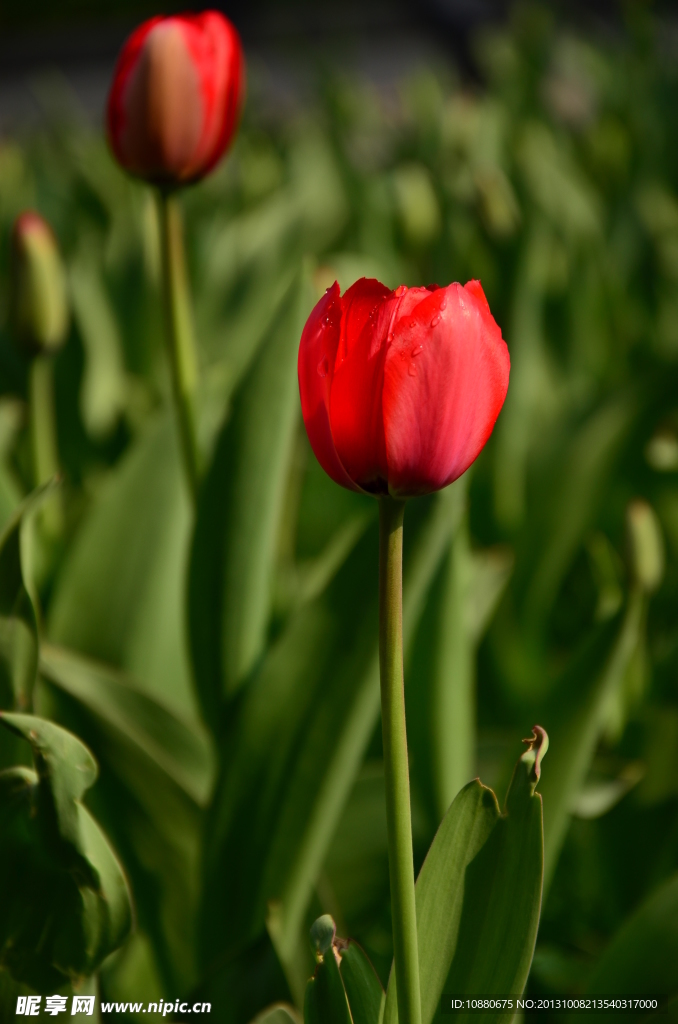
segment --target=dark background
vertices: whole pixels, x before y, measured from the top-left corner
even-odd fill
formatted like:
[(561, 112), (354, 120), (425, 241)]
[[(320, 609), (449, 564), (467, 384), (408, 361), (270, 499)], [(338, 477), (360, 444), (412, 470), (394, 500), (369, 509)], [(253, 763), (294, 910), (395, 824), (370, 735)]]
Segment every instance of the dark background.
[[(510, 4), (505, 0), (376, 0), (315, 3), (310, 0), (213, 3), (235, 22), (247, 47), (278, 48), (303, 47), (313, 51), (316, 47), (340, 56), (346, 43), (366, 43), (376, 51), (397, 36), (428, 38), (456, 55), (463, 68), (471, 75), (479, 75), (468, 43), (471, 35), (482, 24), (506, 21)], [(204, 3), (159, 3), (146, 0), (61, 0), (58, 4), (47, 0), (10, 0), (0, 7), (0, 86), (13, 78), (53, 65), (66, 70), (98, 62), (110, 65), (126, 35), (139, 21), (153, 14), (204, 8)], [(548, 5), (559, 21), (567, 20), (589, 30), (618, 33), (629, 5), (611, 0), (572, 0), (566, 3)], [(676, 5), (666, 0), (662, 3), (640, 4), (670, 18), (676, 15)]]
[[(303, 104), (313, 93), (313, 69), (337, 64), (353, 68), (364, 77), (389, 84), (422, 65), (442, 66), (452, 59), (459, 74), (470, 82), (483, 82), (483, 73), (474, 56), (472, 41), (480, 27), (507, 22), (512, 5), (506, 0), (347, 0), (318, 3), (307, 0), (260, 0), (213, 4), (224, 12), (240, 30), (249, 57), (250, 85), (283, 110)], [(143, 19), (158, 13), (205, 8), (201, 3), (159, 3), (152, 0), (11, 0), (0, 5), (0, 135), (20, 136), (47, 122), (44, 106), (45, 82), (49, 92), (64, 92), (70, 108), (78, 107), (93, 125), (100, 125), (107, 87), (117, 53), (129, 32)], [(652, 9), (670, 22), (676, 19), (676, 5), (672, 2), (627, 4), (612, 0), (572, 0), (547, 5), (558, 23), (569, 23), (598, 38), (620, 36), (633, 6)]]

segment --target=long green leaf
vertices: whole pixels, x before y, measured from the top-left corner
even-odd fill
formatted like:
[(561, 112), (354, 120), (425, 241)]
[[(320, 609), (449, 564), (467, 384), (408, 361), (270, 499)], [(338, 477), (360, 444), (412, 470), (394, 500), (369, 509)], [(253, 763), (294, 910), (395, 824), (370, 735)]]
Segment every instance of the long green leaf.
[(96, 437), (104, 436), (112, 430), (125, 404), (127, 387), (124, 371), (121, 340), (115, 313), (107, 294), (103, 278), (97, 264), (96, 248), (86, 235), (70, 268), (70, 282), (73, 307), (85, 355), (85, 365), (81, 387), (80, 404), (83, 421), (88, 431)]
[(351, 1013), (333, 947), (330, 948), (318, 964), (314, 975), (307, 984), (304, 1002), (304, 1024), (353, 1024)]
[(0, 705), (25, 709), (30, 707), (37, 670), (39, 645), (37, 600), (31, 578), (31, 538), (29, 517), (51, 488), (49, 484), (30, 494), (16, 509), (0, 535)]
[(99, 761), (100, 779), (87, 801), (122, 856), (135, 896), (139, 929), (150, 942), (151, 968), (163, 990), (182, 991), (195, 983), (194, 930), (202, 816), (201, 809), (211, 788), (211, 763), (205, 734), (139, 689), (124, 674), (71, 652), (43, 645), (39, 697), (41, 711), (85, 739)]
[[(279, 1007), (289, 1008), (293, 1003), (288, 985), (268, 934), (264, 931), (254, 943), (243, 945), (236, 951), (215, 962), (198, 987), (192, 991), (190, 1001), (207, 1001), (219, 1009), (220, 1024), (247, 1024), (260, 1015)], [(300, 1024), (300, 1015), (293, 1015), (294, 1024)], [(289, 1018), (283, 1017), (281, 1024), (289, 1024)]]
[(190, 511), (178, 457), (175, 427), (170, 417), (160, 417), (148, 428), (101, 488), (78, 533), (58, 580), (48, 618), (48, 636), (53, 642), (125, 670), (142, 685), (150, 696), (157, 696), (180, 713), (196, 717), (196, 704), (191, 685), (184, 621), (184, 583), (190, 526)]
[[(678, 875), (674, 875), (654, 891), (620, 928), (598, 962), (587, 987), (587, 994), (678, 996)], [(626, 1019), (639, 1019), (647, 1017), (647, 1011), (641, 1011)]]
[(0, 722), (30, 743), (35, 763), (35, 772), (20, 767), (0, 773), (0, 814), (2, 818), (0, 860), (3, 877), (14, 880), (4, 897), (0, 928), (0, 962), (16, 979), (42, 991), (92, 974), (105, 957), (120, 945), (131, 929), (132, 918), (130, 896), (124, 874), (102, 831), (80, 800), (96, 779), (97, 766), (87, 748), (74, 736), (53, 723), (28, 715), (2, 714)]
[(270, 1007), (252, 1021), (252, 1024), (300, 1024), (300, 1019), (293, 1007), (281, 1004), (279, 1005)]
[[(486, 843), (500, 816), (496, 798), (492, 791), (476, 780), (465, 786), (457, 796), (442, 821), (417, 880), (416, 891), (422, 1002), (422, 1021), (427, 1022), (433, 1020), (459, 939), (459, 929), (464, 898), (464, 881), (467, 868)], [(398, 1019), (394, 984), (389, 984), (384, 1024), (393, 1024)]]
[(429, 595), (414, 642), (408, 666), (409, 683), (407, 692), (408, 744), (411, 754), (412, 783), (426, 811), (431, 835), (457, 794), (476, 774), (476, 655), (477, 647), (510, 574), (513, 559), (506, 549), (498, 549), (475, 552), (471, 551), (466, 518), (456, 533)]
[(0, 530), (4, 529), (21, 500), (21, 493), (17, 484), (4, 462), (0, 462)]
[(276, 547), (298, 407), (296, 364), (299, 337), (312, 300), (305, 272), (295, 276), (281, 302), (268, 339), (264, 342), (235, 397), (232, 413), (221, 434), (201, 497), (192, 551), (189, 590), (189, 610), (192, 652), (200, 697), (208, 721), (217, 724), (223, 699), (236, 690), (262, 653), (270, 615)]
[[(536, 548), (539, 556), (525, 594), (525, 616), (529, 629), (536, 631), (542, 628), (563, 577), (604, 493), (603, 489), (637, 410), (635, 401), (628, 395), (615, 400), (598, 410), (574, 437), (559, 474), (559, 479), (551, 494), (545, 494), (538, 510), (543, 518), (541, 523), (543, 543)], [(534, 546), (536, 539), (533, 532), (525, 539)], [(528, 529), (535, 532), (535, 524), (530, 523)]]
[(385, 993), (371, 963), (359, 945), (350, 940), (346, 945), (342, 944), (340, 948), (341, 961), (340, 972), (350, 1009), (353, 1024), (380, 1024), (385, 1004)]
[(44, 644), (41, 651), (40, 669), (43, 676), (74, 698), (90, 711), (126, 745), (135, 745), (149, 757), (200, 805), (205, 805), (211, 788), (213, 767), (208, 736), (196, 723), (182, 720), (160, 702), (140, 691), (122, 673), (70, 651)]
[[(379, 703), (376, 639), (376, 530), (366, 532), (324, 595), (298, 611), (233, 709), (224, 747), (226, 753), (208, 835), (203, 937), (205, 958), (249, 935), (253, 938), (264, 925), (269, 901), (280, 900), (278, 952), (291, 958), (310, 897), (340, 815), (378, 717)], [(425, 594), (462, 511), (454, 486), (430, 503), (420, 503), (418, 535), (405, 567), (404, 616), (406, 639), (411, 639)]]
[(604, 728), (611, 701), (622, 684), (626, 670), (637, 646), (643, 613), (643, 596), (638, 593), (631, 596), (625, 613), (599, 627), (573, 659), (560, 680), (552, 699), (542, 713), (542, 719), (551, 739), (551, 752), (548, 771), (541, 789), (544, 805), (545, 887), (550, 883), (565, 835), (574, 801), (586, 778), (599, 740)]
[[(532, 958), (540, 912), (543, 868), (542, 798), (534, 792), (544, 746), (525, 753), (517, 765), (507, 797), (505, 814), (500, 814), (494, 793), (475, 779), (459, 793), (442, 822), (417, 880), (416, 895), (423, 1024), (429, 1024), (436, 1016), (442, 995), (520, 994), (525, 984)], [(398, 1020), (395, 973), (392, 968), (384, 1018), (385, 1024), (394, 1024)], [(509, 1019), (512, 1014), (481, 1015), (483, 1020)]]

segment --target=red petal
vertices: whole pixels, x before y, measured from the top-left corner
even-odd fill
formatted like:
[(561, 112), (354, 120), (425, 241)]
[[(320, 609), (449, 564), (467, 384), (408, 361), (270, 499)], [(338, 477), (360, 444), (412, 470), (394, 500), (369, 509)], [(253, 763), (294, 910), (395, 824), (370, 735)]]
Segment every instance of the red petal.
[(490, 307), (485, 295), (480, 280), (474, 279), (466, 283), (464, 287), (467, 292), (475, 297), (479, 301), (481, 308), (485, 310), (491, 317)]
[(336, 282), (315, 306), (308, 319), (301, 337), (298, 360), (298, 375), (303, 418), (310, 443), (319, 462), (327, 474), (340, 485), (355, 490), (359, 489), (347, 474), (336, 452), (331, 433), (329, 415), (330, 392), (337, 349), (339, 344), (341, 307), (339, 286)]
[(389, 487), (392, 494), (402, 496), (420, 494), (442, 488), (461, 475), (471, 464), (485, 445), (504, 401), (508, 385), (510, 361), (508, 351), (478, 283), (473, 282), (469, 287), (453, 284), (424, 298), (412, 312), (399, 318), (385, 362), (383, 404)]
[(202, 135), (188, 177), (203, 176), (220, 158), (234, 134), (244, 95), (244, 59), (239, 35), (230, 21), (217, 11), (207, 11), (201, 14), (179, 16), (187, 27), (186, 40), (200, 74), (202, 94), (205, 111)]
[(382, 410), (383, 368), (392, 307), (391, 292), (376, 280), (361, 279), (346, 292), (342, 300), (341, 336), (336, 358), (334, 376), (331, 387), (330, 419), (332, 435), (338, 456), (351, 478), (366, 491), (385, 492), (387, 488), (387, 470)]
[(341, 337), (337, 355), (337, 367), (345, 359), (359, 339), (365, 327), (372, 317), (372, 324), (374, 324), (377, 309), (382, 301), (391, 294), (388, 288), (375, 279), (360, 278), (344, 294), (341, 300), (342, 310)]

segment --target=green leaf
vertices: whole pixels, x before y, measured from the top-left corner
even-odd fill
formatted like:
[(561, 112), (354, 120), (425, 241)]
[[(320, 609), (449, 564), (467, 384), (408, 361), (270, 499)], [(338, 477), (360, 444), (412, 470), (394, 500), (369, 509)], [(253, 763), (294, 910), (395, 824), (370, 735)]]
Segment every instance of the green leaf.
[[(475, 779), (462, 789), (445, 815), (427, 855), (417, 880), (416, 895), (422, 1005), (422, 1021), (433, 1021), (459, 939), (459, 929), (465, 892), (464, 883), (467, 868), (486, 843), (501, 815), (494, 793)], [(394, 986), (389, 983), (384, 1024), (393, 1024), (398, 1019)]]
[[(505, 813), (500, 814), (494, 793), (475, 779), (459, 793), (441, 824), (417, 880), (416, 891), (422, 1009), (422, 1024), (428, 1024), (435, 1019), (442, 994), (520, 994), (524, 988), (532, 958), (540, 914), (543, 865), (542, 811), (541, 798), (534, 790), (547, 740), (536, 728), (528, 749), (517, 764), (507, 797)], [(398, 1020), (394, 969), (392, 969), (384, 1017), (385, 1024), (394, 1024)], [(481, 1015), (482, 1020), (510, 1019), (510, 1013)]]
[(0, 773), (0, 872), (14, 881), (5, 894), (0, 930), (0, 962), (15, 978), (41, 991), (91, 975), (105, 958), (124, 941), (132, 926), (131, 899), (122, 869), (98, 825), (80, 801), (95, 780), (98, 769), (90, 752), (75, 736), (51, 722), (28, 715), (1, 714), (0, 722), (31, 744), (36, 771), (16, 767)]
[(525, 544), (533, 550), (530, 578), (525, 581), (524, 614), (527, 629), (537, 635), (541, 631), (558, 592), (559, 587), (576, 551), (586, 532), (605, 492), (605, 487), (637, 411), (636, 400), (628, 394), (610, 402), (596, 411), (574, 436), (562, 460), (554, 469), (555, 486), (549, 479), (544, 479), (544, 493), (538, 505), (536, 520), (526, 524)]
[(47, 633), (51, 641), (127, 671), (151, 696), (155, 696), (185, 715), (197, 717), (196, 704), (191, 684), (184, 621), (184, 581), (191, 515), (178, 456), (175, 426), (171, 418), (162, 416), (146, 429), (102, 486), (78, 532), (59, 577), (50, 608)]
[(30, 494), (16, 509), (0, 536), (0, 706), (15, 706), (21, 709), (29, 708), (36, 677), (38, 660), (38, 606), (32, 583), (30, 570), (31, 554), (31, 534), (28, 518), (51, 488), (49, 484)]
[[(265, 1016), (266, 1008), (271, 1010), (280, 1006), (288, 1008), (292, 1002), (289, 989), (269, 936), (265, 931), (254, 943), (242, 946), (233, 954), (219, 960), (207, 974), (203, 982), (191, 992), (190, 1001), (206, 1001), (219, 1008), (219, 1024), (245, 1024), (261, 1013)], [(293, 1014), (294, 1024), (299, 1024), (299, 1014)], [(289, 1024), (289, 1017), (283, 1017), (281, 1024)]]
[(21, 493), (18, 486), (6, 465), (0, 461), (0, 530), (4, 529), (10, 518), (21, 500)]
[[(221, 377), (223, 398), (229, 396), (237, 389), (271, 330), (272, 323), (290, 287), (298, 260), (287, 251), (280, 254), (269, 250), (248, 278), (236, 288), (237, 306), (233, 306), (233, 299), (225, 305), (225, 290), (223, 280), (202, 282), (203, 287), (196, 303), (197, 333), (202, 342), (207, 342), (207, 356), (210, 361), (209, 375), (216, 370)], [(228, 316), (228, 330), (224, 332), (224, 319)]]
[(475, 698), (475, 645), (468, 619), (469, 598), (473, 572), (467, 526), (463, 523), (453, 540), (445, 569), (445, 577), (437, 611), (437, 637), (431, 653), (433, 661), (430, 683), (429, 729), (435, 802), (437, 811), (436, 822), (440, 821), (458, 792), (474, 776), (476, 721)]
[(183, 990), (196, 983), (193, 936), (197, 892), (196, 867), (199, 860), (203, 807), (211, 790), (212, 762), (207, 733), (189, 720), (183, 721), (161, 702), (145, 694), (132, 679), (115, 670), (67, 651), (44, 644), (41, 653), (40, 707), (47, 715), (83, 738), (95, 752), (100, 766), (100, 780), (87, 801), (122, 855), (135, 895), (139, 926), (151, 941), (154, 971), (160, 978), (161, 989)]
[[(507, 797), (505, 810), (490, 838), (468, 871), (460, 930), (460, 938), (445, 986), (444, 992), (520, 994), (526, 983), (533, 956), (541, 908), (544, 852), (541, 796), (533, 791), (540, 774), (539, 764), (549, 740), (536, 727), (534, 745), (518, 761)], [(514, 1014), (509, 1013), (482, 1015), (481, 1020), (510, 1020)]]
[(300, 1019), (294, 1008), (288, 1005), (281, 1004), (270, 1007), (252, 1021), (252, 1024), (300, 1024)]
[[(654, 890), (649, 896), (621, 927), (599, 960), (587, 987), (587, 994), (652, 995), (678, 995), (678, 873)], [(635, 1015), (635, 1019), (646, 1018), (647, 1010)]]
[(334, 946), (330, 946), (318, 964), (314, 976), (308, 981), (304, 1002), (304, 1024), (353, 1024), (335, 953)]
[(637, 593), (630, 597), (626, 611), (598, 627), (565, 670), (551, 699), (542, 713), (542, 719), (551, 739), (549, 769), (541, 789), (544, 805), (545, 889), (549, 885), (569, 823), (571, 811), (584, 784), (616, 693), (623, 684), (625, 673), (637, 647), (643, 616), (643, 596)]
[(570, 809), (573, 816), (591, 820), (605, 815), (617, 805), (645, 776), (646, 766), (642, 761), (630, 761), (612, 774), (596, 770), (595, 764), (583, 787), (575, 796), (574, 801)]
[(133, 745), (139, 748), (200, 805), (205, 805), (211, 790), (213, 767), (209, 737), (197, 724), (182, 720), (160, 702), (142, 692), (123, 674), (105, 665), (91, 661), (74, 652), (44, 644), (41, 651), (40, 669), (43, 676), (79, 702), (92, 713), (126, 745)]
[(412, 756), (412, 781), (427, 810), (431, 835), (460, 789), (476, 775), (476, 650), (500, 595), (508, 580), (512, 564), (510, 553), (501, 549), (472, 552), (467, 521), (465, 516), (451, 543), (449, 552), (428, 597), (427, 606), (415, 639), (408, 669), (407, 711), (409, 744)]
[(324, 860), (320, 882), (329, 886), (337, 905), (341, 909), (344, 920), (351, 922), (369, 920), (388, 899), (389, 887), (387, 830), (383, 762), (371, 757), (362, 767), (352, 787)]
[(89, 433), (96, 437), (104, 436), (111, 432), (124, 406), (127, 388), (122, 357), (122, 346), (115, 314), (111, 306), (98, 265), (96, 248), (93, 239), (85, 237), (70, 268), (70, 283), (74, 314), (82, 341), (85, 355), (85, 367), (81, 386), (80, 403), (82, 419)]
[(340, 943), (340, 971), (350, 1009), (353, 1024), (379, 1024), (385, 1005), (385, 994), (375, 970), (364, 952), (356, 942), (349, 940), (347, 944)]
[(314, 976), (307, 982), (304, 1001), (304, 1024), (314, 1024), (327, 1021), (335, 1021), (339, 1024), (380, 1024), (385, 998), (385, 993), (371, 964), (362, 950), (355, 942), (336, 938), (336, 925), (331, 915), (325, 914), (316, 920), (310, 931), (311, 944), (315, 950), (316, 964)]
[[(264, 660), (259, 671), (232, 706), (223, 743), (224, 758), (207, 835), (203, 926), (201, 930), (204, 962), (248, 936), (253, 939), (264, 926), (270, 901), (280, 901), (276, 947), (283, 961), (294, 962), (306, 908), (379, 714), (376, 569), (377, 539), (375, 527), (366, 532), (322, 596), (298, 610)], [(432, 500), (414, 504), (408, 520), (404, 592), (404, 626), (406, 642), (410, 640), (427, 591), (462, 511), (455, 485)]]
[(299, 407), (296, 365), (299, 339), (312, 300), (305, 271), (296, 275), (283, 298), (270, 333), (260, 349), (234, 399), (232, 413), (221, 434), (201, 496), (191, 558), (189, 596), (191, 645), (198, 689), (207, 720), (216, 725), (224, 698), (239, 687), (262, 653), (271, 611), (274, 562), (286, 483)]
[[(595, 410), (576, 432), (566, 436), (566, 443), (550, 456), (548, 469), (538, 477), (539, 490), (531, 497), (530, 512), (516, 545), (516, 567), (509, 590), (510, 600), (504, 601), (493, 632), (506, 682), (515, 695), (523, 698), (543, 694), (551, 681), (544, 650), (547, 624), (564, 579), (605, 497), (606, 487), (620, 456), (639, 408), (638, 397), (629, 392), (621, 395)], [(507, 491), (515, 488), (515, 473), (508, 466), (514, 455), (513, 451), (500, 454), (495, 466)], [(507, 435), (511, 425), (504, 421), (502, 438), (510, 445)], [(526, 427), (520, 443), (528, 444), (531, 428)], [(513, 411), (520, 402), (519, 392), (513, 390)]]

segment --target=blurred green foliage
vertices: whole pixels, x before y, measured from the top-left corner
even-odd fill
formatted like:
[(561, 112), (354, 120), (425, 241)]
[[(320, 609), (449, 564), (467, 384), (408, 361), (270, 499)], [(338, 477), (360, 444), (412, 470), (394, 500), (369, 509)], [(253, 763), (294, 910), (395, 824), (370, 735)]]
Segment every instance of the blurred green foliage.
[[(296, 347), (305, 316), (326, 285), (372, 275), (394, 286), (479, 278), (511, 351), (509, 396), (489, 445), (468, 475), (439, 496), (411, 502), (406, 515), (405, 613), (407, 694), (416, 858), (419, 864), (452, 797), (476, 774), (504, 795), (523, 735), (539, 720), (552, 738), (543, 776), (547, 885), (529, 990), (542, 994), (624, 991), (634, 962), (633, 990), (678, 992), (678, 932), (674, 913), (678, 847), (678, 63), (649, 16), (631, 14), (624, 37), (605, 44), (562, 31), (543, 8), (519, 8), (508, 30), (477, 39), (486, 89), (464, 88), (451, 73), (423, 72), (392, 93), (342, 79), (322, 82), (315, 107), (281, 123), (251, 106), (233, 153), (218, 172), (182, 197), (201, 364), (200, 432), (207, 470), (195, 524), (179, 464), (160, 323), (158, 238), (151, 195), (116, 169), (101, 137), (55, 109), (48, 131), (0, 146), (0, 281), (6, 283), (10, 225), (19, 211), (33, 206), (51, 222), (65, 254), (73, 313), (70, 337), (54, 366), (64, 530), (54, 539), (33, 515), (34, 543), (11, 555), (17, 593), (31, 591), (30, 644), (42, 633), (35, 712), (72, 730), (95, 754), (101, 777), (84, 798), (125, 866), (136, 911), (136, 932), (100, 971), (106, 998), (140, 1000), (191, 992), (210, 999), (225, 1021), (246, 1024), (271, 1002), (300, 999), (313, 965), (307, 927), (323, 911), (363, 945), (386, 984), (391, 952), (376, 653), (377, 536), (373, 501), (335, 487), (315, 463), (302, 430), (295, 383)], [(32, 489), (26, 364), (9, 335), (5, 286), (0, 313), (0, 521), (8, 523), (22, 496)], [(2, 606), (2, 706), (15, 706), (16, 607)], [(10, 734), (0, 737), (1, 764), (16, 765), (19, 750)]]

